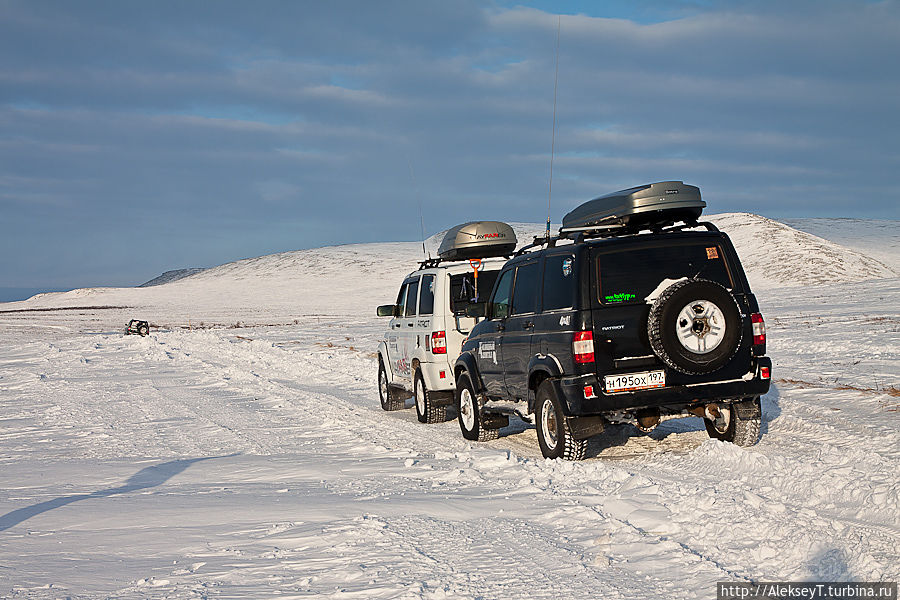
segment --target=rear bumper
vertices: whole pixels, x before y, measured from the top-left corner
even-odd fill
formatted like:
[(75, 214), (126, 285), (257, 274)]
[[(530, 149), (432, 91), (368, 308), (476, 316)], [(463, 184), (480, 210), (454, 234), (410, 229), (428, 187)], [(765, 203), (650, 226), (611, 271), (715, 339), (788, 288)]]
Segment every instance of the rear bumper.
[[(711, 382), (613, 394), (601, 393), (601, 382), (597, 376), (593, 374), (552, 380), (558, 397), (566, 406), (568, 416), (594, 415), (612, 411), (628, 410), (653, 407), (671, 407), (675, 409), (705, 402), (737, 400), (749, 397), (760, 396), (768, 392), (771, 380), (759, 377), (760, 367), (767, 367), (771, 370), (771, 360), (767, 357), (760, 357), (755, 359), (747, 378), (735, 380)], [(597, 396), (593, 398), (584, 398), (584, 386), (592, 386)]]

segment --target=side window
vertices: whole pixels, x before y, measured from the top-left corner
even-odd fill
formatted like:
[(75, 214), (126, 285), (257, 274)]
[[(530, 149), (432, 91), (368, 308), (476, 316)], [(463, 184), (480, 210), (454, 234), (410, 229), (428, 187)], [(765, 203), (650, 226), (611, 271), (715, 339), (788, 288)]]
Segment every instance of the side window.
[(513, 294), (511, 314), (524, 314), (537, 312), (538, 304), (538, 294), (540, 279), (539, 263), (535, 262), (517, 268)]
[(432, 315), (434, 307), (434, 294), (435, 276), (431, 274), (425, 275), (421, 278), (421, 291), (419, 301), (419, 308), (418, 313), (420, 316), (425, 315)]
[(405, 316), (408, 317), (415, 316), (417, 295), (418, 294), (419, 280), (418, 278), (408, 284), (405, 305)]
[(574, 268), (574, 256), (567, 254), (548, 256), (545, 260), (543, 283), (543, 311), (572, 308), (574, 304), (575, 281)]
[(509, 313), (510, 295), (512, 284), (514, 270), (510, 269), (502, 273), (501, 277), (496, 286), (492, 299), (492, 306), (490, 318), (504, 318), (508, 317)]
[(404, 315), (406, 300), (408, 285), (408, 283), (404, 283), (401, 287), (400, 291), (398, 295), (397, 304), (398, 308), (397, 315), (401, 317)]

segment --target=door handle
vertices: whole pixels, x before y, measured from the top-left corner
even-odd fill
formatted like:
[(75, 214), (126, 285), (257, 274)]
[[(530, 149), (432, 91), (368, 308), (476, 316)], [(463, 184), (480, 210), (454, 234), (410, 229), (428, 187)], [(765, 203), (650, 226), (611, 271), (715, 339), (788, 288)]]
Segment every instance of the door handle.
[(415, 325), (412, 323), (408, 323), (408, 325), (407, 323), (408, 327), (412, 327)]
[(535, 322), (527, 321), (523, 323), (523, 329), (529, 329), (534, 327), (534, 323)]
[(497, 330), (500, 331), (504, 331), (505, 329), (505, 324), (503, 323), (498, 323), (497, 326)]

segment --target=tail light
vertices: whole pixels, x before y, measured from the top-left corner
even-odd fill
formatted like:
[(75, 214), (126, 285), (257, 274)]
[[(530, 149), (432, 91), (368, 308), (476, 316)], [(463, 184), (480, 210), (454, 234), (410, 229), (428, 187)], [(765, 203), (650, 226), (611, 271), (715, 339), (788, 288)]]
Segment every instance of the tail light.
[(573, 352), (575, 362), (580, 364), (591, 363), (595, 361), (594, 354), (593, 337), (591, 331), (580, 331), (574, 333), (573, 342)]
[(770, 367), (764, 366), (760, 368), (760, 378), (763, 379), (770, 379), (771, 377), (771, 372)]
[(431, 349), (433, 354), (447, 354), (446, 335), (445, 331), (436, 331), (431, 334)]
[(753, 346), (761, 346), (766, 344), (766, 333), (765, 324), (762, 315), (759, 313), (753, 313), (751, 316), (753, 339)]

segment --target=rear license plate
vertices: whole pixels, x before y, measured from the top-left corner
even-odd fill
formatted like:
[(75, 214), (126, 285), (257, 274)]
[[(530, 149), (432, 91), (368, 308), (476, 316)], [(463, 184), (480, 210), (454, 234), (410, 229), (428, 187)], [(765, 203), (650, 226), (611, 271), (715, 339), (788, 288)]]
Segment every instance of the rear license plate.
[(635, 373), (604, 376), (604, 384), (606, 393), (643, 390), (647, 389), (660, 388), (665, 386), (665, 370), (650, 371)]

